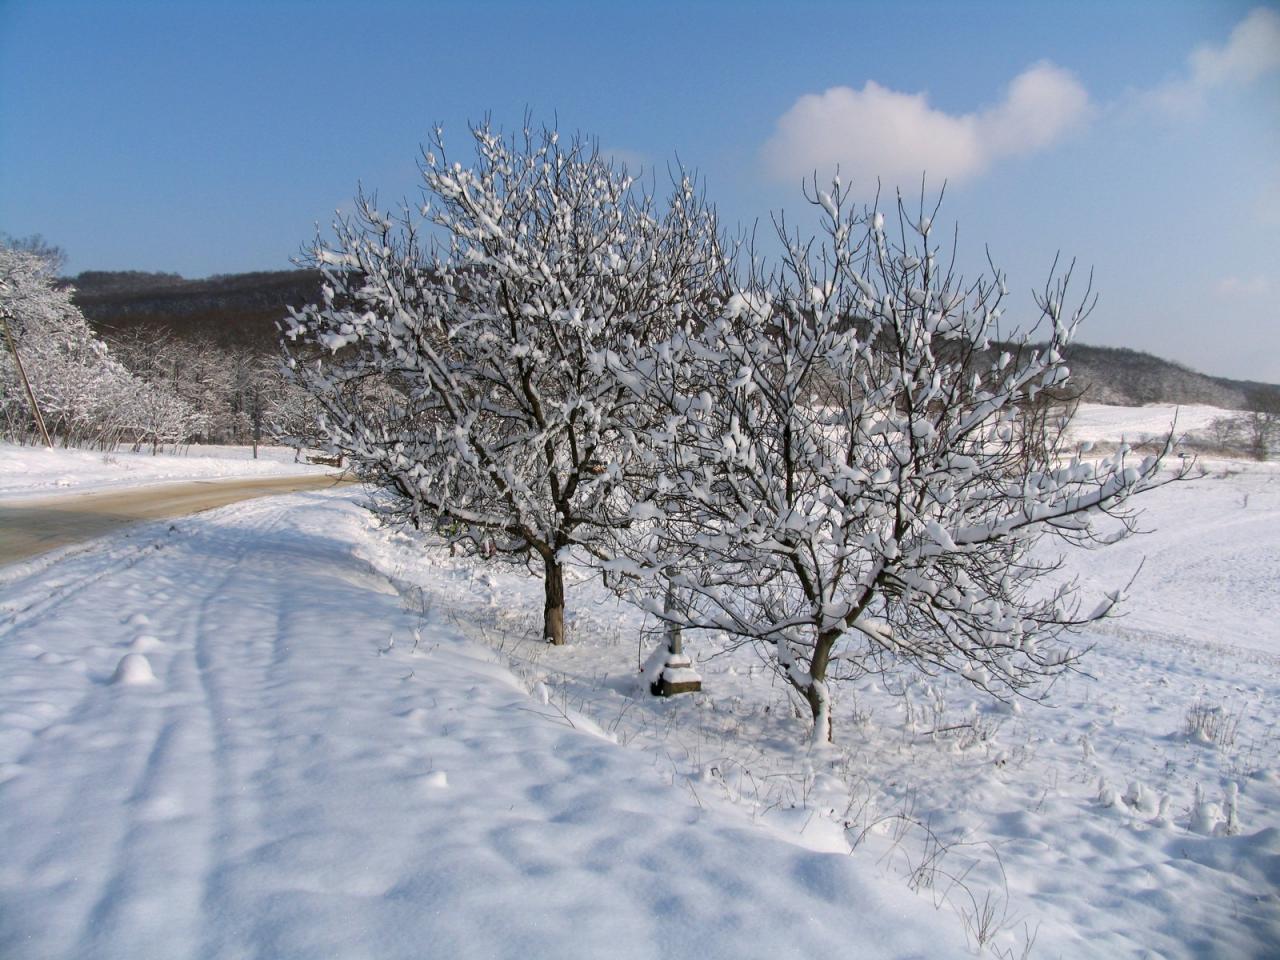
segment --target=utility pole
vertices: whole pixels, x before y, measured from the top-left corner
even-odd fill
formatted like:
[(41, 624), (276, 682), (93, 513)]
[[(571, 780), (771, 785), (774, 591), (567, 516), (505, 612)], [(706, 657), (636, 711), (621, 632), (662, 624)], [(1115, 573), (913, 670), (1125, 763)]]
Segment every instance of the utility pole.
[(44, 440), (46, 446), (52, 448), (52, 444), (44, 421), (20, 357), (16, 342), (13, 336), (9, 321), (10, 317), (7, 311), (0, 311), (0, 319), (3, 323), (8, 345), (13, 356), (33, 414), (35, 422)]

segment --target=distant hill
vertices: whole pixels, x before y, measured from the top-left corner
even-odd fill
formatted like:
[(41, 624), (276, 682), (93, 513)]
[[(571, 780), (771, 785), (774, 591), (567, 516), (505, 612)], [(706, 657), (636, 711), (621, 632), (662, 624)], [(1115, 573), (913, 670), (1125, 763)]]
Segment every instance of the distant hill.
[[(321, 273), (312, 269), (213, 276), (195, 281), (174, 274), (134, 272), (86, 272), (66, 281), (76, 288), (75, 300), (94, 327), (107, 336), (139, 329), (166, 329), (180, 338), (208, 339), (223, 347), (248, 346), (273, 350), (278, 336), (276, 324), (287, 315), (287, 308), (315, 301), (320, 297)], [(1280, 386), (1208, 376), (1150, 354), (1128, 349), (1074, 344), (1066, 353), (1075, 383), (1087, 401), (1123, 405), (1157, 403), (1206, 404), (1231, 409), (1280, 409)]]
[(97, 331), (108, 336), (143, 329), (164, 329), (179, 337), (211, 340), (221, 347), (250, 346), (273, 349), (278, 337), (276, 324), (286, 315), (288, 306), (301, 306), (320, 297), (321, 274), (317, 271), (294, 270), (223, 275), (196, 280), (185, 279), (175, 274), (134, 272), (85, 272), (66, 281), (75, 288), (74, 300)]
[(1204, 375), (1182, 365), (1146, 353), (1124, 348), (1099, 347), (1076, 343), (1065, 352), (1075, 386), (1084, 391), (1083, 399), (1092, 402), (1133, 406), (1154, 403), (1203, 404), (1230, 409), (1275, 409), (1280, 402), (1280, 386)]

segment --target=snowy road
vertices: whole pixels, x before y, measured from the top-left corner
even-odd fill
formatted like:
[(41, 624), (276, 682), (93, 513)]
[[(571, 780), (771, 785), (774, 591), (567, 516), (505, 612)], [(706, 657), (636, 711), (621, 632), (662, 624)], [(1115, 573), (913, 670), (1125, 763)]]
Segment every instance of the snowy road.
[(343, 482), (328, 474), (205, 480), (0, 502), (0, 563), (13, 562), (63, 546), (88, 540), (145, 520), (164, 519), (186, 515), (262, 496), (328, 488)]
[(342, 490), (257, 500), (104, 541), (72, 555), (11, 565), (0, 576), (0, 954), (14, 960), (61, 958), (733, 957), (795, 956), (938, 957), (967, 955), (955, 919), (879, 877), (873, 865), (852, 857), (806, 851), (698, 802), (694, 792), (661, 776), (644, 753), (619, 748), (580, 718), (532, 698), (493, 652), (465, 642), (442, 613), (421, 623), (386, 580), (352, 552), (368, 521)]

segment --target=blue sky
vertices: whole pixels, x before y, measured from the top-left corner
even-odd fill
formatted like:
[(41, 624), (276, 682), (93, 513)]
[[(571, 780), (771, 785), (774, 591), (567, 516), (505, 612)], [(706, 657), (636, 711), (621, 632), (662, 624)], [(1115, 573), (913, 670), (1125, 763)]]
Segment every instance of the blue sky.
[(1101, 298), (1080, 339), (1147, 350), (1216, 374), (1280, 382), (1280, 6), (1274, 3), (1178, 2), (644, 3), (223, 3), (0, 0), (0, 230), (19, 236), (38, 232), (70, 253), (70, 269), (145, 269), (196, 275), (282, 267), (362, 182), (388, 200), (416, 193), (416, 151), (434, 121), (461, 150), (467, 122), (486, 115), (509, 128), (525, 113), (595, 136), (612, 153), (663, 171), (674, 156), (698, 170), (728, 224), (766, 222), (771, 210), (801, 211), (801, 172), (840, 170), (868, 200), (876, 183), (949, 183), (941, 220), (959, 223), (962, 249), (976, 264), (986, 244), (1019, 291), (1041, 285), (1056, 252), (1092, 269)]

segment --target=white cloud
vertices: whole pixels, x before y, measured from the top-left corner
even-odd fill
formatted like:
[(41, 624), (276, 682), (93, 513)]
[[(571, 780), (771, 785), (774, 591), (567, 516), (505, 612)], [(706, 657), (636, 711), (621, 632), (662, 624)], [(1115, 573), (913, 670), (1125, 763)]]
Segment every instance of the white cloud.
[(1267, 277), (1260, 274), (1256, 274), (1250, 277), (1242, 278), (1234, 275), (1225, 277), (1218, 282), (1217, 289), (1219, 294), (1229, 297), (1249, 298), (1266, 296), (1270, 293), (1271, 285)]
[(1203, 106), (1206, 95), (1215, 89), (1232, 86), (1246, 86), (1280, 69), (1280, 12), (1264, 7), (1258, 7), (1251, 11), (1231, 32), (1226, 42), (1222, 46), (1205, 45), (1198, 47), (1189, 55), (1186, 76), (1150, 91), (1147, 98), (1159, 108), (1174, 115), (1183, 115), (1196, 112)]
[(932, 181), (969, 179), (984, 172), (1001, 157), (1030, 153), (1049, 146), (1082, 120), (1089, 110), (1088, 93), (1071, 73), (1048, 62), (1039, 62), (1014, 78), (1001, 102), (981, 112), (952, 115), (931, 106), (925, 93), (902, 93), (869, 81), (859, 90), (844, 86), (800, 97), (779, 119), (774, 133), (761, 150), (767, 172), (781, 180), (832, 173), (837, 163), (844, 174), (866, 179), (880, 178), (887, 186), (910, 185), (926, 173)]
[(1193, 79), (1199, 85), (1209, 87), (1229, 83), (1248, 83), (1280, 68), (1280, 13), (1266, 7), (1259, 7), (1250, 12), (1233, 30), (1224, 46), (1219, 48), (1204, 46), (1194, 51), (1190, 57)]

